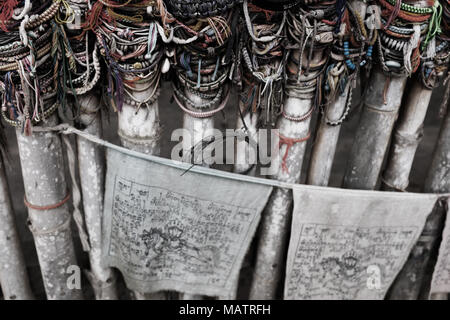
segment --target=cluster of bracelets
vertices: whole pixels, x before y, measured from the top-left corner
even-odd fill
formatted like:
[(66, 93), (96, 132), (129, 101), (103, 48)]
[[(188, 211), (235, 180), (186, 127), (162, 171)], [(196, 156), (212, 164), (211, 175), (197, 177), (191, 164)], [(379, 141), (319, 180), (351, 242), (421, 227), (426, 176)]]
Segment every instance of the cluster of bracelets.
[(239, 51), (241, 70), (241, 99), (243, 107), (242, 114), (244, 115), (249, 112), (258, 112), (259, 116), (259, 122), (264, 126), (275, 126), (275, 123), (282, 109), (284, 93), (283, 87), (284, 79), (284, 67), (287, 56), (282, 46), (282, 40), (285, 35), (285, 28), (287, 16), (287, 11), (277, 11), (260, 6), (265, 5), (255, 1), (249, 2), (245, 0), (243, 4), (243, 15), (242, 28)]
[(287, 77), (286, 84), (286, 94), (291, 97), (302, 99), (313, 99), (311, 109), (301, 117), (294, 118), (282, 112), (284, 117), (294, 121), (302, 121), (310, 117), (314, 109), (320, 106), (323, 97), (322, 84), (329, 60), (330, 55), (330, 51), (334, 41), (334, 33), (338, 22), (337, 18), (336, 1), (318, 0), (311, 0), (306, 4), (300, 3), (299, 7), (294, 7), (288, 10), (287, 31), (288, 44), (285, 46), (289, 49), (294, 49), (289, 57), (286, 72)]
[[(61, 107), (60, 115), (69, 114), (75, 119), (83, 112), (77, 102), (77, 97), (94, 89), (97, 83), (102, 85), (102, 97), (113, 109), (120, 111), (124, 104), (139, 109), (151, 106), (159, 96), (162, 76), (172, 81), (175, 100), (184, 112), (196, 118), (207, 118), (224, 109), (233, 80), (240, 88), (241, 116), (249, 112), (257, 113), (261, 126), (275, 126), (278, 116), (295, 121), (305, 121), (319, 106), (328, 125), (340, 125), (349, 113), (352, 98), (351, 88), (358, 76), (367, 77), (373, 64), (378, 64), (387, 75), (410, 76), (415, 73), (426, 88), (432, 89), (446, 73), (450, 57), (450, 0), (405, 2), (401, 0), (365, 0), (366, 12), (359, 12), (351, 1), (339, 0), (52, 0), (2, 0), (0, 11), (0, 96), (2, 103), (2, 117), (8, 124), (21, 127), (25, 134), (30, 134), (32, 125), (44, 120)], [(304, 116), (294, 117), (284, 112), (284, 100), (289, 97), (313, 100), (312, 107)], [(336, 119), (327, 119), (327, 108), (342, 94), (348, 97), (342, 116)]]
[[(65, 87), (65, 91), (72, 95), (76, 104), (76, 99), (77, 95), (82, 95), (91, 91), (98, 82), (101, 76), (101, 69), (98, 50), (98, 46), (95, 35), (90, 31), (85, 33), (82, 28), (86, 12), (90, 9), (91, 5), (89, 0), (68, 0), (70, 14), (65, 26), (65, 35), (67, 42), (68, 49), (66, 55), (73, 57), (74, 63), (66, 65), (65, 73), (63, 75), (63, 83)], [(75, 111), (84, 112), (79, 107)], [(60, 40), (65, 42), (65, 39)]]
[(163, 19), (161, 34), (168, 46), (167, 53), (173, 66), (171, 75), (175, 101), (184, 112), (194, 118), (208, 118), (224, 109), (229, 96), (232, 71), (234, 67), (235, 55), (234, 51), (237, 21), (238, 16), (233, 8), (219, 15), (181, 20), (176, 18), (168, 11)]
[(6, 3), (2, 9), (0, 20), (0, 97), (2, 105), (2, 116), (6, 123), (21, 128), (24, 135), (30, 135), (32, 131), (32, 125), (39, 123), (52, 115), (57, 109), (59, 105), (58, 94), (59, 88), (58, 83), (63, 51), (56, 36), (61, 27), (55, 20), (61, 1), (57, 0), (52, 2), (47, 0), (37, 1), (24, 0), (17, 2), (17, 6), (10, 8)]
[(166, 3), (168, 10), (174, 17), (182, 19), (193, 19), (210, 17), (222, 15), (226, 13), (238, 4), (242, 2), (242, 0), (167, 0)]
[(445, 71), (447, 70), (450, 59), (450, 28), (449, 24), (450, 20), (450, 8), (449, 1), (444, 0), (442, 7), (442, 17), (440, 23), (440, 32), (436, 32), (436, 36), (430, 40), (430, 44), (425, 52), (423, 52), (421, 56), (420, 77), (424, 86), (429, 89), (432, 89), (438, 85), (441, 78), (445, 75)]
[[(364, 17), (366, 12), (358, 12), (351, 2), (343, 2), (342, 7), (337, 5), (335, 6), (341, 10), (336, 10), (338, 17), (335, 29), (336, 36), (334, 44), (331, 51), (331, 59), (325, 72), (323, 92), (324, 92), (324, 102), (321, 109), (325, 123), (331, 126), (336, 126), (341, 124), (346, 118), (349, 113), (352, 101), (352, 91), (353, 83), (349, 88), (348, 84), (356, 81), (358, 75), (366, 78), (370, 72), (372, 62), (374, 45), (377, 39), (378, 33), (376, 28), (367, 28), (364, 22)], [(329, 119), (327, 116), (327, 109), (336, 99), (340, 95), (344, 96), (347, 94), (346, 104), (342, 115), (336, 119)], [(373, 23), (374, 19), (368, 19), (368, 23)]]
[(404, 76), (409, 76), (419, 69), (421, 52), (427, 50), (439, 27), (440, 19), (439, 11), (440, 7), (438, 0), (425, 2), (417, 2), (415, 6), (404, 3), (400, 0), (377, 0), (382, 9), (381, 14), (382, 27), (379, 33), (378, 44), (379, 62), (386, 73), (391, 75)]
[[(162, 72), (167, 72), (169, 69), (162, 70), (164, 52), (161, 39), (158, 34), (158, 25), (154, 14), (157, 13), (155, 0), (126, 0), (122, 1), (100, 0), (92, 4), (92, 8), (87, 15), (84, 25), (84, 35), (89, 31), (94, 32), (100, 52), (104, 59), (106, 67), (106, 83), (103, 96), (109, 105), (115, 110), (121, 111), (124, 103), (137, 109), (148, 107), (156, 101), (160, 92), (160, 80)], [(147, 92), (144, 98), (136, 98), (136, 92)]]

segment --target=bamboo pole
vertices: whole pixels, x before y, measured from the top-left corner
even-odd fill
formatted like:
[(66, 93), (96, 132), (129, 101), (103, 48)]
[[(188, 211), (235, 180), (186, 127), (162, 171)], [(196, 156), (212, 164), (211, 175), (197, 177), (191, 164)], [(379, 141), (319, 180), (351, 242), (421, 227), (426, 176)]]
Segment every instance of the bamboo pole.
[(401, 103), (402, 96), (404, 91), (407, 79), (406, 77), (387, 77), (377, 66), (371, 74), (367, 90), (363, 110), (362, 108), (359, 124), (355, 133), (355, 137), (347, 166), (343, 184), (343, 188), (362, 189), (372, 190), (376, 188), (384, 157), (390, 140), (392, 129), (397, 118)]
[[(122, 111), (118, 113), (118, 131), (121, 143), (125, 147), (129, 149), (147, 154), (159, 155), (160, 151), (159, 137), (160, 139), (159, 108), (157, 101), (152, 104), (138, 109), (125, 103), (123, 104)], [(153, 86), (145, 91), (140, 92), (140, 89), (147, 85), (144, 83), (136, 83), (136, 89), (138, 90), (132, 92), (134, 99), (141, 101), (145, 101), (150, 93), (153, 92)]]
[[(254, 274), (250, 294), (250, 299), (274, 299), (281, 279), (285, 261), (287, 236), (291, 218), (292, 191), (287, 189), (275, 188), (262, 215), (257, 250), (257, 255)], [(274, 178), (284, 182), (299, 183), (300, 179), (307, 141), (309, 134), (311, 117), (309, 117), (302, 121), (292, 121), (284, 117), (280, 117), (277, 126), (281, 136), (299, 141), (289, 146), (280, 140), (280, 161)], [(310, 111), (313, 103), (313, 99), (302, 99), (287, 96), (283, 110), (292, 117), (302, 117)], [(322, 59), (322, 52), (316, 52), (312, 60), (314, 64)], [(283, 161), (286, 166), (289, 171), (283, 170)], [(299, 51), (295, 51), (294, 55), (300, 55)], [(287, 158), (282, 159), (287, 150)]]
[[(445, 206), (439, 203), (434, 209), (427, 220), (421, 236), (413, 249), (409, 259), (396, 279), (389, 293), (389, 299), (398, 300), (413, 300), (418, 298), (421, 290), (423, 291), (424, 279), (427, 279), (426, 272), (428, 266), (430, 262), (431, 253), (435, 251), (439, 238), (441, 234), (446, 214)], [(445, 193), (450, 192), (450, 178), (448, 174), (450, 171), (450, 113), (446, 114), (434, 152), (430, 168), (424, 186), (424, 191), (428, 193)], [(436, 294), (431, 298), (436, 299), (447, 299), (447, 294)]]
[[(36, 132), (31, 136), (23, 136), (19, 128), (16, 132), (25, 191), (25, 197), (28, 204), (29, 224), (33, 234), (47, 297), (50, 300), (73, 300), (82, 299), (82, 293), (79, 289), (70, 287), (68, 282), (70, 274), (68, 268), (77, 265), (70, 225), (71, 221), (71, 215), (66, 200), (69, 192), (65, 178), (64, 163), (61, 140), (57, 133), (51, 132)], [(57, 124), (57, 115), (53, 115), (47, 121), (46, 125), (51, 126)]]
[[(199, 164), (203, 166), (208, 166), (205, 162), (202, 153), (201, 158), (201, 163), (193, 162), (191, 161), (198, 161), (195, 154), (191, 152), (196, 146), (210, 136), (214, 127), (214, 117), (200, 118), (194, 117), (185, 112), (183, 116), (183, 128), (185, 129), (183, 139), (183, 161), (185, 162)], [(186, 89), (185, 92), (186, 97), (194, 103), (200, 105), (209, 101), (204, 99), (203, 99)], [(189, 294), (185, 293), (179, 293), (179, 300), (202, 300), (205, 298), (201, 295)]]
[(446, 193), (450, 192), (450, 175), (449, 177), (450, 169), (450, 112), (447, 113), (441, 128), (428, 175), (426, 180), (424, 190), (425, 192), (440, 193)]
[[(97, 300), (118, 300), (116, 284), (116, 278), (113, 269), (103, 267), (101, 261), (101, 242), (102, 236), (101, 223), (103, 212), (104, 182), (105, 164), (103, 153), (95, 144), (77, 136), (78, 159), (84, 214), (91, 247), (89, 253), (91, 270), (86, 272), (89, 280), (93, 288)], [(100, 103), (99, 97), (96, 93), (92, 92), (77, 97), (79, 105), (83, 111), (80, 117), (81, 123), (85, 125), (84, 131), (96, 136), (101, 137), (102, 128), (100, 112), (99, 113)]]
[[(394, 135), (387, 161), (386, 169), (383, 175), (382, 184), (382, 189), (394, 191), (396, 190), (405, 191), (409, 184), (409, 177), (416, 151), (422, 136), (423, 124), (431, 97), (432, 91), (423, 87), (420, 79), (415, 79), (411, 87), (406, 96), (403, 112), (394, 130)], [(415, 245), (407, 261), (391, 287), (388, 298), (392, 300), (414, 300), (418, 298), (424, 278), (424, 272), (430, 257), (430, 252), (436, 243), (437, 233), (442, 221), (442, 214), (438, 214), (440, 210), (436, 209), (428, 218), (424, 229), (421, 236)]]
[[(326, 123), (325, 119), (339, 119), (344, 113), (347, 106), (347, 101), (352, 89), (352, 84), (350, 80), (344, 89), (344, 94), (338, 96), (336, 100), (323, 112), (325, 112), (318, 126), (311, 155), (310, 165), (308, 169), (307, 179), (306, 183), (311, 185), (328, 186), (333, 162), (335, 155), (338, 140), (341, 128), (340, 124), (336, 126), (331, 126)], [(355, 11), (359, 13), (360, 17), (364, 20), (366, 13), (367, 4), (364, 1), (354, 0), (350, 2)]]
[(432, 91), (424, 87), (420, 79), (415, 78), (405, 97), (405, 102), (402, 108), (402, 112), (394, 130), (393, 139), (387, 161), (386, 169), (383, 175), (382, 184), (382, 189), (387, 190), (396, 190), (405, 191), (409, 184), (409, 177), (415, 154), (423, 133), (423, 124), (431, 97)]
[[(152, 104), (136, 109), (136, 107), (124, 103), (121, 110), (118, 114), (118, 132), (122, 146), (132, 150), (147, 154), (156, 155), (160, 155), (160, 145), (159, 141), (161, 129), (159, 121), (159, 108), (158, 99)], [(146, 101), (150, 95), (154, 90), (153, 86), (145, 90), (140, 89), (147, 87), (147, 83), (135, 83), (136, 91), (132, 91), (133, 98), (139, 101)], [(160, 292), (149, 294), (142, 293), (135, 291), (134, 293), (136, 300), (166, 300), (166, 292)]]
[[(382, 72), (380, 64), (372, 72), (369, 81), (367, 90), (365, 94), (365, 99), (364, 106), (362, 110), (358, 127), (355, 134), (355, 138), (346, 170), (343, 183), (343, 188), (363, 189), (372, 190), (376, 188), (385, 156), (390, 140), (395, 121), (397, 120), (403, 94), (407, 80), (407, 76), (403, 75), (386, 75)], [(410, 4), (422, 7), (427, 5), (425, 1), (417, 0)], [(411, 43), (411, 45), (420, 45), (420, 40), (417, 44)], [(410, 41), (414, 39), (414, 35), (412, 35)], [(406, 65), (404, 67), (406, 71)]]
[[(449, 175), (450, 169), (450, 112), (447, 111), (440, 133), (433, 156), (433, 159), (425, 182), (424, 191), (431, 193), (450, 193), (450, 179)], [(449, 217), (448, 212), (448, 208), (442, 203), (438, 206), (437, 206), (428, 219), (422, 234), (425, 235), (431, 235), (430, 247), (434, 247), (438, 245), (437, 241), (440, 237), (443, 226), (443, 220)], [(430, 299), (439, 300), (447, 300), (449, 296), (445, 293), (441, 293), (439, 294), (433, 294)], [(425, 259), (429, 260), (430, 256), (428, 255)]]
[(30, 300), (34, 298), (31, 290), (25, 263), (21, 247), (20, 240), (15, 224), (15, 220), (10, 198), (3, 160), (0, 158), (0, 284), (5, 300)]
[[(311, 157), (306, 184), (322, 186), (328, 186), (330, 176), (339, 136), (341, 128), (341, 125), (333, 126), (328, 125), (323, 117), (319, 123), (314, 142), (313, 148), (311, 152)], [(346, 107), (349, 91), (352, 90), (351, 84), (347, 84), (344, 95), (338, 97), (334, 103), (326, 111), (326, 115), (323, 116), (332, 119), (337, 119), (342, 115)]]

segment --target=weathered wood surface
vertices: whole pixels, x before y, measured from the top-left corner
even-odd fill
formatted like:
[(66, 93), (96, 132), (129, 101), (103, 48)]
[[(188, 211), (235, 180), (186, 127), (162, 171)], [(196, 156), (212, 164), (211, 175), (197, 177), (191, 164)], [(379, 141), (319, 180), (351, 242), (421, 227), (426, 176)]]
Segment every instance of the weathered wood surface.
[[(54, 132), (33, 132), (33, 136), (24, 136), (19, 128), (16, 132), (26, 199), (31, 205), (40, 207), (49, 206), (58, 206), (47, 210), (28, 208), (29, 218), (29, 226), (33, 234), (47, 297), (50, 300), (71, 300), (82, 299), (82, 291), (68, 286), (71, 266), (78, 266), (75, 255), (71, 227), (71, 215), (67, 201), (64, 202), (70, 191), (66, 185), (63, 154), (60, 135)], [(57, 125), (57, 114), (46, 120), (46, 126)]]
[[(158, 99), (152, 104), (147, 106), (143, 106), (137, 110), (136, 107), (124, 103), (121, 112), (118, 112), (118, 132), (122, 146), (129, 149), (147, 154), (159, 155), (160, 151), (160, 135), (159, 108)], [(147, 83), (136, 83), (135, 85), (137, 90), (132, 92), (134, 98), (139, 101), (146, 101), (151, 93), (154, 91), (154, 87), (152, 86), (146, 90), (141, 91), (141, 89), (146, 87)], [(151, 294), (146, 294), (134, 291), (134, 295), (137, 300), (146, 300), (165, 299), (166, 295), (163, 292)]]
[(27, 272), (26, 265), (22, 251), (19, 235), (17, 231), (14, 212), (11, 203), (10, 195), (8, 187), (3, 159), (0, 158), (0, 283), (4, 298), (7, 300), (28, 300), (35, 299), (31, 290)]
[[(284, 270), (286, 254), (287, 234), (290, 227), (292, 206), (292, 191), (275, 187), (262, 215), (257, 246), (257, 257), (250, 295), (250, 299), (275, 299), (278, 288), (283, 283), (281, 277)], [(289, 148), (285, 163), (287, 171), (282, 168), (283, 157), (288, 146), (280, 140), (279, 158), (277, 165), (277, 172), (273, 178), (284, 182), (299, 183), (308, 137), (310, 133), (311, 116), (301, 122), (288, 120), (280, 115), (277, 125), (281, 136), (293, 139), (305, 139), (305, 141), (293, 143)], [(286, 97), (284, 108), (286, 113), (293, 117), (301, 117), (310, 111), (313, 103), (313, 99), (301, 99), (293, 97)], [(322, 57), (321, 51), (313, 57), (312, 62), (318, 62)]]
[[(425, 274), (429, 266), (431, 254), (437, 252), (438, 242), (442, 232), (447, 209), (443, 202), (437, 204), (433, 211), (428, 218), (421, 236), (412, 251), (407, 262), (392, 287), (388, 296), (390, 299), (403, 300), (409, 299), (410, 300), (418, 299), (420, 295), (428, 297), (428, 293), (421, 294), (421, 290), (429, 290), (429, 287), (425, 285), (425, 280), (431, 281), (430, 277)], [(450, 193), (450, 113), (447, 113), (442, 125), (439, 136), (433, 155), (430, 168), (424, 186), (424, 192), (431, 193)], [(432, 297), (434, 299), (447, 299), (447, 294), (439, 294)]]
[(407, 79), (406, 77), (389, 77), (383, 74), (381, 70), (376, 67), (372, 72), (367, 90), (364, 104), (361, 114), (359, 124), (355, 133), (355, 137), (347, 166), (343, 184), (344, 188), (372, 190), (376, 188), (384, 159), (390, 140), (395, 121), (396, 121)]
[[(103, 149), (91, 142), (81, 137), (77, 137), (78, 158), (79, 172), (85, 220), (90, 242), (90, 250), (89, 254), (90, 262), (90, 269), (87, 273), (90, 282), (94, 290), (95, 296), (97, 300), (117, 300), (118, 298), (116, 283), (116, 277), (112, 268), (103, 268), (101, 261), (101, 242), (104, 189), (105, 162)], [(100, 103), (99, 96), (95, 93), (89, 93), (84, 95), (78, 96), (78, 102), (83, 111), (80, 117), (80, 122), (86, 126), (84, 131), (90, 134), (100, 137), (102, 136), (102, 127), (100, 111)]]

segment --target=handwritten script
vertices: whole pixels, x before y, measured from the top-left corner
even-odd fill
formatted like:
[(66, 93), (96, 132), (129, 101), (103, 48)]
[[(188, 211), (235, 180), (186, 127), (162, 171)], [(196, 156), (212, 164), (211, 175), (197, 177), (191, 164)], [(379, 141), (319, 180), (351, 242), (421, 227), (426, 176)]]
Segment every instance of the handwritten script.
[[(107, 261), (121, 270), (129, 286), (141, 292), (152, 292), (160, 290), (173, 290), (190, 293), (210, 295), (228, 295), (235, 285), (242, 260), (255, 231), (261, 211), (270, 192), (270, 188), (257, 188), (262, 194), (257, 196), (259, 203), (241, 196), (246, 186), (238, 182), (222, 180), (189, 173), (180, 177), (181, 170), (173, 168), (165, 168), (165, 173), (161, 175), (160, 165), (133, 158), (126, 159), (127, 168), (109, 158), (105, 208), (105, 237), (107, 243), (104, 247)], [(227, 194), (215, 190), (217, 183), (234, 184), (227, 186)]]

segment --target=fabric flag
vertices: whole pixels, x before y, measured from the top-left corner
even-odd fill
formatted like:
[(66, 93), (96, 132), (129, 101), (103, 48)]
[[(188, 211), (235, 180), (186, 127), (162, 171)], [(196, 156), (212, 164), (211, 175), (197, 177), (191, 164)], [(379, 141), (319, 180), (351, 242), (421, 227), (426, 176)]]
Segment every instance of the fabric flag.
[(255, 233), (261, 213), (273, 187), (263, 185), (215, 177), (193, 172), (138, 158), (108, 148), (107, 155), (107, 170), (103, 224), (103, 236), (102, 255), (106, 266), (118, 268), (122, 273), (129, 289), (144, 293), (168, 290), (193, 294), (234, 298), (240, 269), (245, 254)]
[(427, 217), (439, 197), (435, 195), (351, 190), (305, 186), (296, 186), (294, 190), (294, 206), (292, 228), (288, 254), (284, 298), (289, 299), (383, 299), (388, 289), (406, 261), (411, 250), (421, 233)]
[[(434, 269), (430, 292), (431, 295), (437, 293), (450, 293), (450, 221), (447, 209), (446, 221), (444, 229), (442, 236), (442, 240), (440, 245), (438, 259)], [(447, 208), (449, 208), (449, 199), (447, 199)]]

